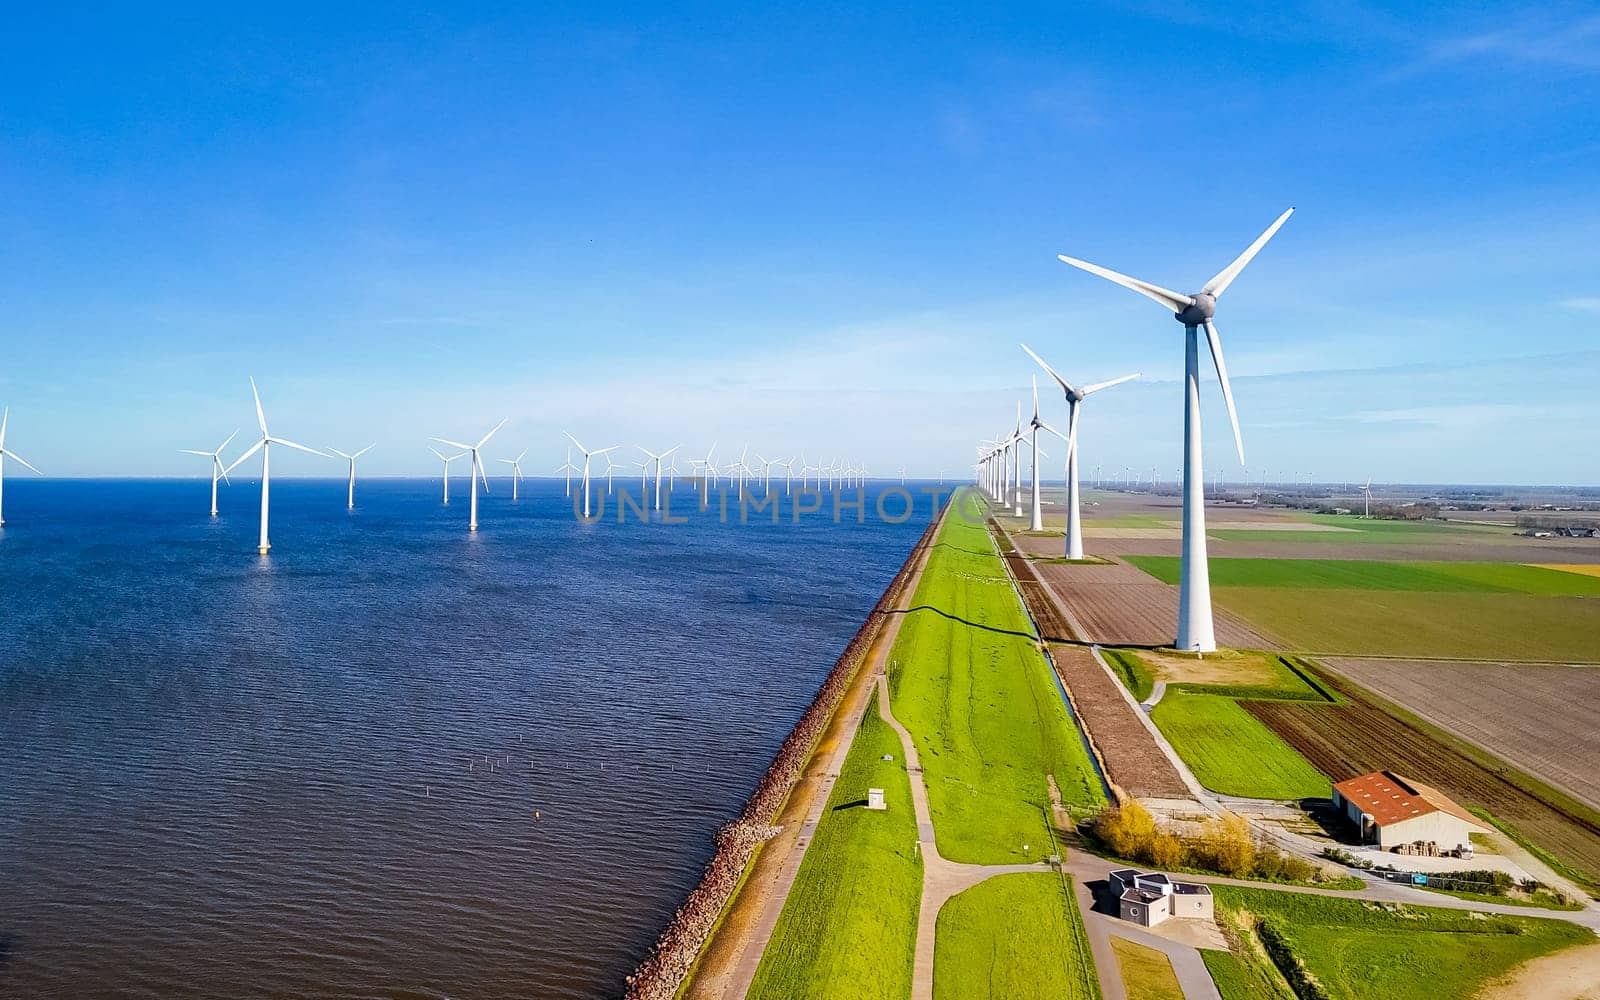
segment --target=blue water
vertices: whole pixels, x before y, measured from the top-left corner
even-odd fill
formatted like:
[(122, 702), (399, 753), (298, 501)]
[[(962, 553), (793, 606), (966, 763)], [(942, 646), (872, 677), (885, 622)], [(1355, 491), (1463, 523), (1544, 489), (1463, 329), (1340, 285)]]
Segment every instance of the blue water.
[(219, 519), (208, 518), (209, 483), (192, 481), (43, 481), (6, 477), (0, 566), (0, 995), (26, 997), (585, 997), (613, 995), (698, 876), (717, 826), (732, 817), (928, 519), (927, 497), (906, 524), (818, 514), (791, 523), (722, 523), (681, 483), (673, 504), (689, 524), (577, 522), (560, 482), (526, 482), (517, 503), (498, 479), (469, 535), (464, 479), (442, 507), (438, 480), (360, 482), (355, 512), (345, 511), (343, 481), (274, 481), (271, 556), (256, 556), (258, 489), (245, 481), (223, 489)]

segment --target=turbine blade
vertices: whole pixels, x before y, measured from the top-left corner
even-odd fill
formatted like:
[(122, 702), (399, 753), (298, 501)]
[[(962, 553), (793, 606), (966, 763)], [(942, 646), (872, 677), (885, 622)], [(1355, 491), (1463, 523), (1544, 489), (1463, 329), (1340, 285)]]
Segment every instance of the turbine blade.
[(262, 448), (266, 444), (267, 438), (262, 438), (253, 445), (226, 467), (225, 471), (230, 472)]
[(1207, 321), (1204, 326), (1223, 396), (1230, 420), (1238, 454), (1241, 465), (1245, 463), (1245, 454), (1233, 396), (1218, 332), (1213, 322)]
[(473, 446), (450, 440), (433, 437), (429, 439), (452, 447), (470, 451)]
[(17, 462), (37, 474), (42, 476), (42, 472), (33, 466), (20, 456), (13, 452), (7, 451), (3, 451), (4, 456), (9, 458)]
[(285, 439), (271, 438), (269, 442), (278, 444), (298, 450), (303, 452), (321, 457), (333, 457), (324, 453), (297, 443)]
[(251, 385), (253, 395), (260, 429), (264, 437), (269, 436), (263, 408), (260, 400), (258, 391), (252, 375), (249, 380)]
[(1044, 430), (1055, 436), (1065, 442), (1069, 441), (1068, 437), (1047, 423), (1041, 421), (1039, 425), (1040, 429)]
[(337, 449), (329, 448), (329, 451), (342, 458), (353, 461), (353, 456), (345, 453)]
[(490, 431), (477, 443), (476, 447), (480, 448), (501, 429), (502, 429), (510, 418), (505, 418)]
[(441, 461), (447, 461), (445, 456), (437, 450), (431, 447), (427, 449)]
[(587, 453), (587, 450), (571, 433), (563, 431), (564, 435), (577, 446), (580, 451)]
[(3, 411), (0, 411), (0, 449), (3, 449), (6, 426), (8, 422), (9, 410), (7, 406)]
[(1086, 396), (1099, 391), (1140, 377), (1140, 373), (1134, 373), (1125, 376), (1093, 384), (1082, 389), (1082, 395)]
[(1069, 416), (1069, 433), (1067, 439), (1069, 459), (1076, 454), (1078, 430), (1079, 406), (1075, 404), (1071, 409)]
[(215, 458), (215, 453), (189, 449), (180, 449), (180, 453), (198, 455)]
[(1147, 297), (1165, 306), (1174, 312), (1182, 311), (1186, 307), (1194, 303), (1191, 297), (1164, 288), (1079, 259), (1059, 254), (1058, 259), (1068, 264), (1116, 283)]
[(1275, 234), (1296, 210), (1292, 207), (1279, 216), (1253, 243), (1230, 264), (1203, 286), (1202, 292), (1219, 298), (1243, 269)]
[(375, 447), (375, 442), (362, 449), (353, 454), (353, 458), (361, 456)]
[(227, 474), (227, 469), (223, 467), (221, 460), (218, 456), (213, 455), (213, 460), (217, 470), (226, 484), (231, 486), (231, 481)]
[(237, 435), (239, 431), (237, 428), (233, 433), (228, 436), (216, 450), (216, 453), (220, 454)]

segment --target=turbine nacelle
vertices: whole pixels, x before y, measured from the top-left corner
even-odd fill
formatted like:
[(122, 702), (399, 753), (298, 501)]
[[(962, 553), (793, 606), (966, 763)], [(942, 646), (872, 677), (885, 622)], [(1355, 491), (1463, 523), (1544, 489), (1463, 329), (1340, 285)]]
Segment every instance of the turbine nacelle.
[(1187, 327), (1199, 327), (1210, 321), (1214, 316), (1216, 311), (1216, 297), (1203, 291), (1190, 296), (1191, 302), (1182, 309), (1174, 313), (1175, 318)]

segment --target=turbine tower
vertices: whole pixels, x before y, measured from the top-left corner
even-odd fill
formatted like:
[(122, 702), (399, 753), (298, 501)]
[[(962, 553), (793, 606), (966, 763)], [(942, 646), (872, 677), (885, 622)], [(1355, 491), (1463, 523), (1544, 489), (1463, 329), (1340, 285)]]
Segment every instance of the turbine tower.
[[(10, 458), (39, 475), (43, 474), (20, 456), (4, 447), (5, 432), (8, 421), (8, 407), (4, 411), (0, 411), (0, 501), (3, 501), (3, 475), (5, 458)], [(3, 512), (3, 504), (0, 504), (0, 525), (4, 525)]]
[(577, 471), (577, 467), (572, 464), (571, 457), (571, 448), (569, 445), (567, 449), (565, 463), (561, 466), (557, 467), (556, 472), (561, 473), (565, 473), (565, 496), (570, 498), (571, 494), (571, 481), (572, 473)]
[(654, 509), (659, 512), (661, 505), (662, 462), (679, 449), (680, 445), (676, 445), (660, 454), (654, 453), (640, 446), (635, 446), (655, 463), (655, 482)]
[(481, 449), (494, 434), (508, 422), (508, 418), (503, 420), (487, 433), (475, 444), (471, 445), (435, 437), (431, 440), (456, 448), (464, 449), (470, 457), (469, 462), (470, 505), (469, 522), (469, 531), (474, 532), (478, 530), (477, 510), (478, 506), (478, 484), (481, 479), (485, 494), (489, 493), (489, 488), (481, 457)]
[(440, 459), (443, 465), (443, 505), (449, 505), (449, 471), (450, 463), (464, 456), (465, 452), (450, 456), (446, 456), (436, 449), (429, 447), (430, 452)]
[(1184, 327), (1186, 349), (1184, 431), (1185, 447), (1179, 609), (1175, 646), (1184, 651), (1209, 652), (1216, 649), (1205, 536), (1203, 469), (1200, 425), (1198, 339), (1201, 328), (1205, 332), (1242, 466), (1246, 459), (1219, 335), (1213, 319), (1220, 296), (1294, 212), (1292, 207), (1277, 218), (1248, 248), (1193, 295), (1183, 294), (1062, 254), (1061, 261), (1139, 293), (1167, 308)]
[(191, 454), (211, 458), (211, 500), (210, 517), (217, 517), (218, 482), (219, 478), (231, 485), (220, 457), (222, 452), (238, 433), (237, 429), (213, 451), (206, 451), (186, 449), (180, 449), (181, 453)]
[(355, 465), (356, 459), (376, 446), (372, 444), (352, 454), (348, 454), (336, 449), (329, 449), (334, 455), (346, 459), (349, 464), (348, 477), (347, 510), (354, 510)]
[(260, 555), (267, 555), (271, 547), (269, 536), (270, 451), (271, 445), (280, 445), (326, 458), (331, 456), (288, 440), (273, 437), (269, 432), (256, 385), (251, 376), (250, 381), (261, 434), (261, 438), (229, 466), (226, 471), (231, 471), (259, 450), (262, 454), (261, 505), (258, 551)]
[(514, 459), (499, 459), (500, 462), (511, 465), (512, 469), (513, 485), (513, 494), (512, 498), (515, 503), (519, 498), (519, 487), (520, 479), (524, 477), (519, 466), (521, 461), (526, 455), (527, 451), (526, 449)]

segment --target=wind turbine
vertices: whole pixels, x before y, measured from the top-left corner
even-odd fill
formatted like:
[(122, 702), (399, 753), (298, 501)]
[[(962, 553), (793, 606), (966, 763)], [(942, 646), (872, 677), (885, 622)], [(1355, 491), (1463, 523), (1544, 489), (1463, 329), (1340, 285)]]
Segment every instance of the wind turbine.
[(1137, 292), (1169, 309), (1185, 329), (1186, 361), (1184, 426), (1185, 448), (1179, 610), (1175, 644), (1179, 650), (1209, 652), (1216, 648), (1210, 593), (1205, 531), (1203, 473), (1200, 424), (1198, 338), (1203, 327), (1234, 435), (1241, 466), (1245, 461), (1242, 439), (1219, 335), (1213, 319), (1220, 296), (1294, 212), (1292, 207), (1277, 218), (1248, 248), (1193, 295), (1183, 294), (1062, 254), (1061, 261)]
[(583, 517), (587, 520), (590, 516), (590, 471), (592, 458), (597, 455), (604, 455), (620, 446), (614, 446), (590, 451), (569, 433), (564, 432), (569, 439), (583, 453), (584, 461), (582, 472), (583, 504)]
[(222, 452), (238, 433), (237, 429), (231, 434), (212, 452), (180, 448), (180, 452), (211, 458), (211, 503), (210, 516), (214, 517), (218, 516), (217, 500), (218, 496), (218, 478), (231, 485), (220, 457)]
[[(43, 474), (19, 455), (6, 449), (4, 445), (5, 432), (8, 421), (8, 407), (4, 411), (0, 411), (0, 500), (3, 500), (3, 481), (4, 459), (10, 458), (39, 475)], [(0, 506), (0, 525), (4, 525), (3, 512), (3, 506)]]
[(607, 495), (609, 496), (613, 493), (614, 485), (614, 470), (621, 467), (614, 462), (609, 453), (604, 456), (607, 464), (605, 472), (607, 479)]
[(514, 459), (499, 459), (500, 462), (511, 465), (512, 469), (513, 483), (513, 494), (512, 498), (515, 503), (519, 498), (518, 488), (520, 480), (523, 476), (520, 467), (520, 463), (527, 453), (526, 449)]
[(347, 503), (347, 509), (354, 510), (355, 463), (356, 459), (373, 448), (375, 443), (352, 454), (347, 454), (336, 449), (329, 449), (333, 454), (347, 460), (349, 464), (349, 469)]
[(778, 461), (773, 463), (785, 467), (785, 496), (790, 495), (792, 479), (793, 468), (797, 458), (793, 457), (785, 461)]
[(430, 452), (440, 459), (443, 464), (443, 505), (449, 505), (449, 469), (450, 463), (464, 456), (465, 452), (450, 456), (446, 456), (434, 448), (429, 447)]
[(478, 506), (478, 485), (481, 478), (485, 494), (489, 493), (489, 488), (481, 457), (481, 449), (494, 434), (505, 425), (509, 418), (505, 418), (475, 444), (471, 445), (435, 437), (432, 440), (457, 448), (463, 449), (470, 455), (469, 464), (470, 504), (469, 531), (475, 532), (478, 528), (477, 512)]
[(569, 446), (566, 453), (566, 460), (564, 464), (558, 467), (555, 471), (559, 473), (564, 472), (566, 481), (565, 490), (565, 496), (570, 498), (571, 494), (571, 481), (572, 473), (578, 471), (576, 466), (573, 465), (571, 459), (571, 447)]
[(662, 461), (679, 449), (680, 445), (676, 445), (660, 454), (654, 453), (640, 446), (635, 446), (654, 462), (656, 471), (655, 484), (654, 509), (658, 512), (661, 508)]
[(1030, 497), (1030, 531), (1043, 531), (1042, 516), (1042, 493), (1039, 460), (1042, 456), (1038, 440), (1039, 430), (1046, 430), (1067, 442), (1068, 450), (1069, 479), (1070, 479), (1071, 451), (1072, 441), (1045, 422), (1040, 415), (1037, 388), (1036, 375), (1033, 379), (1033, 406), (1031, 419), (1027, 425), (1029, 432), (1029, 441), (1032, 453), (1032, 487)]
[(250, 382), (262, 438), (224, 470), (231, 471), (259, 450), (262, 454), (261, 503), (260, 525), (258, 553), (265, 556), (270, 551), (269, 530), (270, 451), (271, 445), (280, 445), (325, 458), (331, 456), (285, 439), (273, 437), (269, 432), (256, 385), (251, 377)]
[(1370, 519), (1371, 485), (1371, 479), (1370, 475), (1367, 481), (1360, 489), (1364, 497), (1364, 517)]

